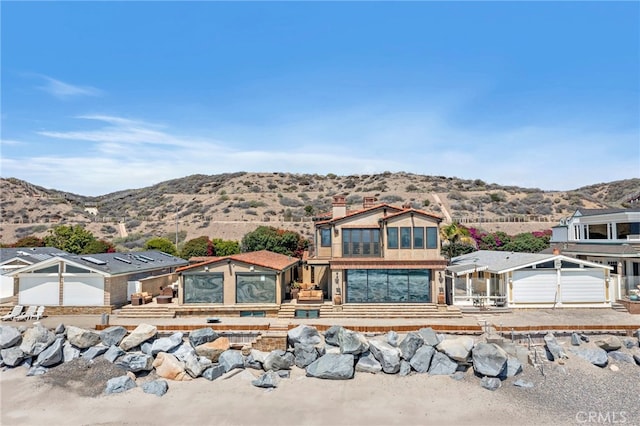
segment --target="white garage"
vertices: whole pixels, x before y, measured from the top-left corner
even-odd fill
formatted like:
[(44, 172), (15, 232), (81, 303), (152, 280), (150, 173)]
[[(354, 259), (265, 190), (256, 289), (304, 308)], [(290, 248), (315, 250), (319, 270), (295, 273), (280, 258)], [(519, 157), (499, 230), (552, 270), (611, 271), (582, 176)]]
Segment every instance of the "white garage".
[(44, 276), (37, 274), (30, 274), (21, 279), (19, 285), (19, 292), (18, 303), (21, 305), (41, 305), (54, 306), (59, 305), (59, 282), (57, 274), (48, 274)]
[(68, 306), (99, 306), (104, 304), (105, 295), (104, 292), (104, 277), (92, 275), (80, 276), (77, 275), (64, 277), (63, 305)]
[(491, 251), (477, 251), (452, 259), (452, 265), (447, 269), (448, 286), (454, 304), (461, 305), (490, 306), (494, 305), (506, 306), (514, 308), (577, 307), (610, 307), (613, 295), (609, 288), (609, 275), (612, 268), (604, 265), (572, 258), (558, 254), (540, 254)]

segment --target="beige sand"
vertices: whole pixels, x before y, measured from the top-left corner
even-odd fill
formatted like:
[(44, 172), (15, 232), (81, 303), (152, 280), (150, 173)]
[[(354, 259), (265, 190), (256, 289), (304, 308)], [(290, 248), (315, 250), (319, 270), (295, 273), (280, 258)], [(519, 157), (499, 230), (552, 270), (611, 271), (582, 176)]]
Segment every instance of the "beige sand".
[(570, 419), (560, 420), (552, 417), (552, 413), (531, 412), (515, 406), (505, 393), (488, 391), (479, 386), (479, 380), (469, 373), (463, 381), (457, 381), (445, 376), (414, 375), (407, 377), (358, 373), (355, 379), (346, 381), (332, 381), (307, 378), (302, 370), (294, 369), (290, 379), (283, 379), (277, 389), (265, 390), (251, 386), (250, 381), (257, 372), (249, 369), (227, 379), (218, 379), (212, 382), (202, 378), (189, 382), (170, 382), (169, 392), (162, 397), (146, 394), (139, 387), (122, 394), (91, 398), (79, 396), (71, 390), (45, 385), (40, 377), (25, 377), (26, 369), (20, 367), (0, 373), (2, 425), (152, 425), (415, 425), (554, 424), (567, 423)]

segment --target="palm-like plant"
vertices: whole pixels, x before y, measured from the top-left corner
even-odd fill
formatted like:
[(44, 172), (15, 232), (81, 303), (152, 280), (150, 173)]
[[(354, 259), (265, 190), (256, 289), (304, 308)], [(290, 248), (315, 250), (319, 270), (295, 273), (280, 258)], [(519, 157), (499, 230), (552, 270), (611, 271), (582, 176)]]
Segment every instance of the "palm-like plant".
[(442, 252), (449, 261), (453, 257), (454, 257), (456, 246), (461, 244), (475, 248), (476, 244), (475, 240), (471, 237), (470, 231), (465, 227), (456, 222), (454, 222), (440, 228), (440, 235), (442, 248)]

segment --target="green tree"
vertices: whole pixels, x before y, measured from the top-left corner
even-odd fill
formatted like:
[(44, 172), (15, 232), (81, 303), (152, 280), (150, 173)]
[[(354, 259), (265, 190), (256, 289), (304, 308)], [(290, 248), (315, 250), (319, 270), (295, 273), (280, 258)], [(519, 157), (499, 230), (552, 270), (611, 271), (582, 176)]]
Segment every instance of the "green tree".
[(95, 240), (86, 246), (85, 246), (81, 253), (82, 254), (108, 253), (115, 253), (115, 246), (111, 243), (107, 241), (103, 240)]
[(210, 256), (214, 256), (214, 247), (212, 243), (207, 236), (202, 236), (190, 240), (184, 243), (180, 253), (180, 257), (187, 259), (193, 257)]
[(455, 222), (440, 228), (440, 235), (442, 248), (442, 252), (449, 260), (456, 256), (461, 244), (467, 246), (471, 246), (475, 251), (475, 241), (471, 236), (470, 231), (465, 227)]
[(164, 252), (173, 255), (177, 255), (177, 251), (175, 246), (169, 239), (161, 237), (155, 237), (150, 239), (145, 243), (144, 248), (147, 250), (156, 250)]
[(88, 245), (97, 240), (94, 235), (83, 227), (79, 225), (72, 226), (60, 225), (49, 231), (48, 235), (44, 237), (44, 242), (47, 247), (54, 247), (75, 254), (81, 254)]
[(44, 247), (45, 243), (43, 239), (33, 236), (28, 236), (21, 238), (12, 244), (11, 247), (19, 248), (20, 247)]
[(263, 250), (267, 250), (278, 253), (292, 256), (301, 257), (304, 251), (308, 246), (309, 242), (296, 232), (278, 229), (273, 227), (261, 226), (255, 230), (245, 235), (242, 240), (241, 247), (243, 252), (247, 252)]
[(501, 250), (507, 251), (537, 253), (549, 247), (549, 242), (547, 238), (543, 237), (537, 237), (530, 233), (522, 233), (513, 237), (508, 243), (501, 247)]
[(241, 253), (240, 247), (240, 243), (238, 241), (217, 239), (213, 239), (212, 241), (214, 249), (214, 255), (219, 256), (229, 256), (235, 254)]

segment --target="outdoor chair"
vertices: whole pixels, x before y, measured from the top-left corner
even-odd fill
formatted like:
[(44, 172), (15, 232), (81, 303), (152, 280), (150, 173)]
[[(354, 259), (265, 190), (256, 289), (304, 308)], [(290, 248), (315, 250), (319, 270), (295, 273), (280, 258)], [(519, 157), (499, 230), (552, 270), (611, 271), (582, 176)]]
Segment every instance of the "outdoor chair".
[(35, 315), (37, 308), (37, 306), (29, 306), (26, 311), (26, 312), (22, 314), (15, 317), (16, 322), (17, 321), (26, 321), (27, 319), (31, 319), (33, 315)]
[(41, 320), (44, 315), (45, 306), (39, 306), (37, 309), (36, 313), (33, 314), (30, 319), (37, 320)]
[(0, 318), (3, 321), (11, 321), (21, 313), (24, 307), (21, 305), (16, 305), (14, 307), (10, 313), (5, 315)]

